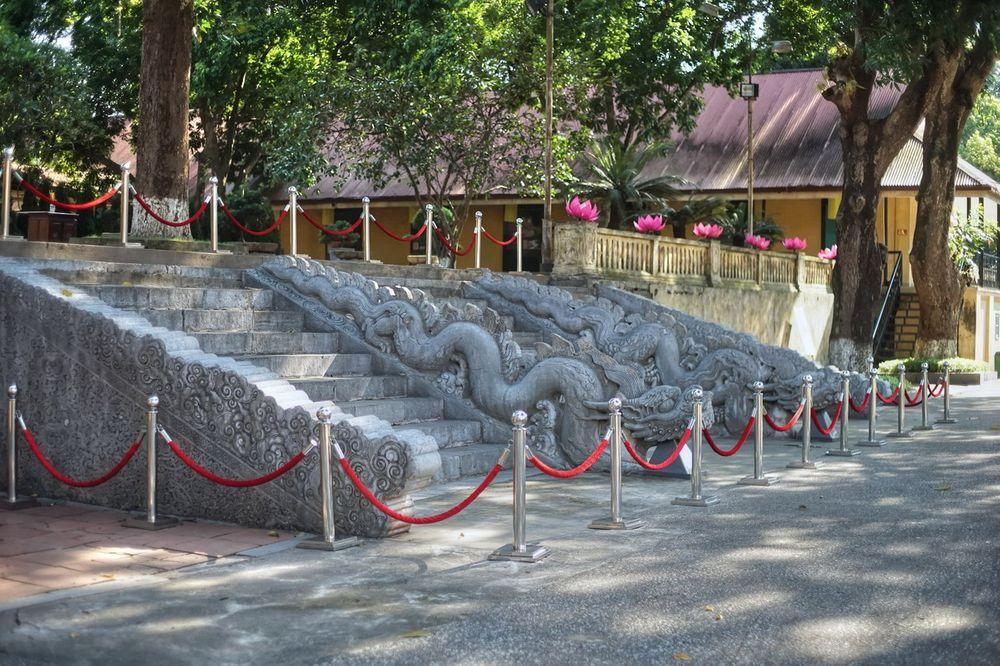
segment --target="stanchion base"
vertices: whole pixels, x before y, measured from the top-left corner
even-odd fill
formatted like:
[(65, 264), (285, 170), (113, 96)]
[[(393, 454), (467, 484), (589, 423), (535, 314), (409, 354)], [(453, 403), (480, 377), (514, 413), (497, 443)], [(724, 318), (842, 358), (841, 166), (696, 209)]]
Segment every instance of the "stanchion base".
[(38, 502), (32, 498), (26, 497), (20, 497), (11, 501), (6, 499), (0, 500), (0, 510), (17, 510), (30, 508), (38, 506)]
[[(802, 445), (801, 442), (792, 441), (785, 444), (787, 446), (793, 447), (801, 449)], [(821, 448), (825, 448), (824, 444), (818, 444), (814, 439), (811, 443), (810, 448), (814, 449)]]
[(326, 540), (321, 536), (317, 536), (312, 538), (304, 540), (296, 544), (296, 548), (303, 549), (310, 549), (326, 551), (337, 551), (362, 545), (362, 541), (356, 537), (352, 536), (340, 539), (335, 539), (332, 543)]
[(953, 424), (958, 423), (956, 419), (951, 418), (943, 419), (945, 418), (940, 418), (935, 420), (934, 424)]
[(933, 426), (928, 424), (929, 425), (924, 425), (916, 426), (912, 428), (912, 431), (929, 431), (934, 430)]
[(886, 443), (885, 440), (873, 440), (871, 441), (865, 440), (856, 442), (856, 446), (867, 447), (880, 447), (885, 446)]
[(717, 496), (708, 495), (699, 498), (683, 497), (677, 497), (670, 501), (672, 505), (699, 507), (707, 507), (713, 505), (718, 504), (721, 499)]
[(538, 562), (548, 556), (550, 553), (546, 547), (535, 544), (526, 544), (524, 551), (516, 550), (514, 544), (508, 544), (496, 550), (487, 558), (491, 561), (510, 561), (532, 563)]
[(814, 461), (808, 461), (804, 462), (800, 460), (791, 462), (786, 465), (787, 468), (796, 469), (816, 469), (820, 467), (821, 463)]
[(645, 525), (644, 521), (637, 519), (622, 519), (617, 521), (609, 517), (592, 521), (588, 526), (590, 529), (603, 530), (628, 530), (640, 528)]
[(855, 456), (860, 455), (861, 451), (854, 449), (848, 449), (844, 450), (838, 449), (831, 449), (826, 451), (825, 455), (829, 456), (840, 457), (851, 457)]
[(149, 522), (145, 516), (135, 516), (122, 521), (122, 525), (125, 527), (154, 531), (160, 530), (176, 526), (181, 523), (178, 519), (170, 517), (159, 517), (153, 522)]
[(773, 476), (765, 475), (759, 478), (752, 476), (748, 476), (741, 478), (738, 482), (739, 485), (757, 486), (769, 486), (777, 484), (779, 481), (779, 477)]
[(26, 237), (9, 235), (7, 236), (0, 236), (0, 242), (22, 242), (26, 241)]
[(885, 435), (890, 438), (908, 438), (912, 436), (912, 433), (909, 431), (905, 431), (901, 432), (892, 432)]

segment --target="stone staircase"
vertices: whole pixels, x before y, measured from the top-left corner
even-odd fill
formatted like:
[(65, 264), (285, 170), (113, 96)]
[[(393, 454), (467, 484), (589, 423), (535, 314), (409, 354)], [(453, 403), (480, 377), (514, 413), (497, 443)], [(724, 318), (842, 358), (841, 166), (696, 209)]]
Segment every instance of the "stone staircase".
[(891, 336), (887, 334), (886, 338), (892, 340), (891, 355), (884, 358), (903, 358), (914, 355), (919, 320), (919, 303), (915, 293), (901, 293), (898, 307), (892, 319), (889, 323), (892, 332)]
[[(258, 386), (286, 381), (317, 403), (332, 401), (345, 412), (359, 416), (370, 415), (386, 421), (396, 430), (416, 429), (436, 440), (442, 459), (441, 481), (484, 474), (495, 462), (506, 442), (484, 441), (482, 422), (449, 414), (444, 400), (421, 390), (405, 376), (386, 369), (373, 354), (357, 351), (358, 343), (345, 344), (337, 333), (311, 330), (304, 316), (269, 290), (248, 286), (240, 270), (212, 269), (209, 273), (196, 276), (79, 271), (62, 279), (112, 306), (136, 313), (152, 324), (196, 338), (204, 351), (261, 369), (253, 376)], [(470, 304), (485, 308), (485, 302), (463, 297), (463, 281), (433, 277), (393, 276), (398, 267), (366, 266), (365, 272), (385, 286), (421, 289), (442, 306), (447, 303), (460, 307)], [(516, 331), (516, 340), (528, 348), (541, 337), (537, 331)]]

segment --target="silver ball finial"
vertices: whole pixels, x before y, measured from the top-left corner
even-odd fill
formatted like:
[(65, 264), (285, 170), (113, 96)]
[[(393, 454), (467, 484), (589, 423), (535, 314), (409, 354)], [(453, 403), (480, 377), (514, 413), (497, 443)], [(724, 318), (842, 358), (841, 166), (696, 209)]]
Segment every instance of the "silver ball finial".
[(13, 146), (9, 146), (9, 147), (4, 148), (3, 153), (4, 158), (7, 159), (11, 159), (13, 156), (14, 151), (14, 147)]
[(694, 401), (699, 402), (703, 399), (704, 395), (704, 390), (700, 387), (694, 387), (691, 392), (692, 397)]
[(622, 401), (620, 397), (616, 396), (611, 398), (608, 402), (609, 411), (614, 413), (620, 411), (622, 405)]
[(289, 186), (287, 190), (289, 194), (297, 194), (298, 192), (297, 187), (293, 185), (294, 186)]
[(900, 363), (897, 367), (897, 372), (901, 373), (905, 373), (906, 369), (905, 365)]
[(426, 204), (424, 208), (425, 208), (425, 211), (429, 212), (433, 211), (433, 205), (431, 204)]
[(878, 369), (873, 366), (873, 367), (869, 368), (868, 373), (870, 377), (874, 377), (878, 375), (879, 373)]
[(147, 406), (151, 409), (156, 409), (160, 403), (158, 396), (154, 394), (149, 396), (147, 400)]
[(516, 427), (520, 428), (525, 426), (528, 421), (528, 416), (526, 412), (522, 410), (516, 410), (512, 415), (512, 424)]
[(752, 384), (752, 390), (755, 392), (763, 392), (764, 388), (764, 385), (762, 381), (754, 381)]
[(13, 398), (17, 396), (18, 390), (16, 384), (12, 384), (8, 387), (7, 391), (9, 398)]
[(483, 213), (480, 211), (476, 211), (475, 213), (475, 217), (476, 219), (481, 221), (483, 217)]
[(362, 203), (365, 204), (370, 204), (371, 200), (369, 197), (366, 196), (362, 198)]
[(943, 367), (946, 371), (949, 367), (950, 369), (950, 363), (947, 361), (942, 361), (940, 365), (941, 365), (942, 369)]
[(866, 362), (870, 365), (872, 365), (873, 364), (875, 359), (874, 358), (874, 357), (870, 355), (866, 358)]
[(209, 184), (212, 185), (217, 185), (219, 181), (217, 177), (212, 175), (209, 179)]
[(523, 223), (523, 218), (518, 217), (517, 219), (516, 217), (515, 223), (517, 226), (521, 226)]
[(803, 382), (806, 384), (812, 384), (814, 380), (811, 374), (806, 374), (803, 378)]
[(921, 370), (923, 371), (927, 371), (929, 367), (929, 364), (926, 362), (922, 362), (921, 365)]
[(333, 415), (333, 411), (329, 406), (325, 406), (320, 408), (317, 412), (317, 419), (322, 423), (329, 423), (331, 420)]
[(842, 378), (844, 379), (848, 379), (850, 378), (852, 374), (850, 371), (845, 370), (840, 373)]

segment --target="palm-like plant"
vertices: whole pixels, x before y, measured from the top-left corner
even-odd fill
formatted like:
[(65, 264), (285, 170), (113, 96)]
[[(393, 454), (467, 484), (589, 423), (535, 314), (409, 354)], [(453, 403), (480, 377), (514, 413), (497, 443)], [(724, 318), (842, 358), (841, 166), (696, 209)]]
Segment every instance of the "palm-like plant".
[(606, 226), (613, 229), (624, 229), (642, 213), (656, 213), (667, 209), (667, 200), (678, 197), (676, 186), (682, 180), (668, 175), (649, 175), (644, 172), (652, 160), (663, 155), (667, 148), (666, 144), (658, 141), (644, 146), (637, 143), (626, 144), (616, 137), (608, 136), (594, 142), (585, 155), (586, 172), (580, 185), (581, 189), (590, 192), (591, 196), (605, 202), (603, 207), (607, 214)]

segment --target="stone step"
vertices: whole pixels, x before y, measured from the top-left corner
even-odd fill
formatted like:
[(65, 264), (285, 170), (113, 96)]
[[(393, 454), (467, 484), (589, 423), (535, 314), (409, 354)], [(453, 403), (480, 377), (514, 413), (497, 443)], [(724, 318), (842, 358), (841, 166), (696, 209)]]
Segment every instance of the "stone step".
[(339, 338), (336, 333), (259, 331), (223, 331), (221, 332), (203, 332), (191, 333), (199, 342), (203, 350), (210, 353), (225, 355), (248, 354), (324, 354), (339, 351)]
[[(203, 288), (207, 287), (240, 289), (244, 287), (242, 271), (234, 269), (195, 269), (183, 267), (182, 272), (167, 272), (148, 266), (140, 266), (133, 269), (122, 268), (105, 272), (88, 269), (51, 271), (52, 275), (62, 281), (76, 284), (81, 286), (100, 285), (131, 287), (135, 286), (170, 287), (190, 287)], [(176, 270), (178, 267), (166, 267), (168, 271), (172, 268)]]
[(237, 331), (244, 332), (253, 330), (295, 332), (301, 331), (303, 327), (303, 317), (301, 313), (281, 310), (253, 310), (155, 309), (132, 310), (155, 325), (170, 329), (192, 333), (205, 332), (228, 332)]
[(268, 369), (284, 378), (301, 378), (323, 376), (359, 376), (371, 374), (371, 355), (364, 354), (329, 353), (331, 354), (278, 354), (241, 356), (236, 358)]
[(78, 285), (82, 289), (94, 294), (111, 306), (129, 309), (143, 310), (152, 309), (194, 309), (221, 310), (266, 309), (272, 306), (273, 293), (260, 289), (175, 287), (165, 286), (132, 286)]
[(441, 462), (441, 471), (435, 481), (449, 481), (471, 476), (484, 476), (493, 466), (506, 445), (500, 444), (488, 443), (445, 449), (440, 450)]
[(445, 419), (441, 420), (413, 423), (402, 426), (398, 429), (416, 429), (432, 437), (441, 449), (457, 447), (481, 442), (481, 423), (473, 420), (459, 420)]
[(275, 310), (255, 310), (253, 313), (253, 330), (284, 331), (290, 332), (301, 331), (304, 327), (304, 317), (303, 313), (297, 311)]
[(314, 400), (318, 401), (329, 400), (337, 403), (378, 398), (400, 397), (405, 395), (407, 384), (405, 376), (396, 375), (376, 375), (359, 377), (309, 377), (291, 380), (292, 384), (302, 390)]
[(400, 397), (380, 399), (351, 401), (337, 404), (344, 411), (359, 416), (372, 415), (394, 425), (438, 419), (443, 418), (443, 400), (439, 398), (425, 397)]

